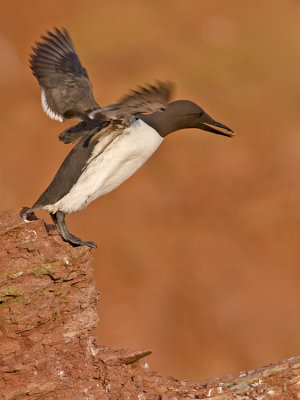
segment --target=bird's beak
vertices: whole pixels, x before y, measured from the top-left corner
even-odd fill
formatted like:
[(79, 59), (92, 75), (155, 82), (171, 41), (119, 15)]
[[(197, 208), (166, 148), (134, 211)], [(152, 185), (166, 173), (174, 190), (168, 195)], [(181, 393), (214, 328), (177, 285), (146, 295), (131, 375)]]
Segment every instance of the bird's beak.
[[(229, 127), (212, 119), (209, 115), (205, 114), (204, 116), (202, 115), (199, 122), (198, 127), (203, 130), (204, 130), (217, 134), (229, 137), (232, 137), (236, 135)], [(215, 127), (221, 128), (223, 130), (216, 129)]]

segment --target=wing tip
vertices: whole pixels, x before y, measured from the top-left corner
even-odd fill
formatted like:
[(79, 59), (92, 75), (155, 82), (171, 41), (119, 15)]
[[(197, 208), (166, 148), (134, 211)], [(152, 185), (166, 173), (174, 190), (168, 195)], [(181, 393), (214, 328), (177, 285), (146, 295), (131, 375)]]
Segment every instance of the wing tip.
[(41, 40), (35, 42), (31, 49), (34, 54), (31, 54), (31, 57), (39, 57), (41, 53), (45, 51), (46, 49), (49, 50), (49, 46), (53, 51), (64, 50), (71, 50), (75, 52), (74, 46), (72, 40), (68, 31), (65, 27), (57, 28), (59, 27), (53, 27), (53, 31), (47, 29), (46, 34), (40, 36)]

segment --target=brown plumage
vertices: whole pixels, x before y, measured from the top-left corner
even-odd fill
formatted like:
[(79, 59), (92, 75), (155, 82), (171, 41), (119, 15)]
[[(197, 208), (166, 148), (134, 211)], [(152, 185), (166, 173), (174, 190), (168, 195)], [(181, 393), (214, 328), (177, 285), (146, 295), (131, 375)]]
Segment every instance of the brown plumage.
[(48, 31), (46, 36), (42, 36), (42, 41), (36, 43), (29, 60), (30, 67), (40, 86), (42, 98), (42, 105), (44, 110), (49, 117), (61, 121), (71, 118), (77, 118), (84, 119), (91, 110), (100, 108), (94, 98), (91, 84), (87, 73), (85, 69), (81, 64), (69, 34), (65, 28), (59, 29), (55, 28), (54, 33)]
[(165, 110), (165, 109), (171, 98), (174, 86), (171, 82), (164, 82), (158, 81), (156, 85), (148, 85), (144, 87), (140, 86), (135, 90), (131, 90), (130, 93), (121, 98), (118, 103), (105, 107), (101, 109), (92, 111), (90, 114), (90, 118), (107, 119), (122, 119), (129, 116), (133, 116), (142, 113), (148, 113)]

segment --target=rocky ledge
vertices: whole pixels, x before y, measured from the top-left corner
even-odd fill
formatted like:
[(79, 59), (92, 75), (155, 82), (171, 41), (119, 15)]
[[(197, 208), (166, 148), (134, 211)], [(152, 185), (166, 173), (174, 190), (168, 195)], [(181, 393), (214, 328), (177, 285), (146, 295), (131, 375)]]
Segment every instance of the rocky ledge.
[(165, 378), (151, 369), (144, 357), (152, 353), (148, 350), (110, 349), (102, 345), (97, 344), (92, 332), (98, 321), (96, 306), (99, 300), (99, 294), (96, 290), (93, 278), (91, 249), (85, 246), (73, 247), (60, 238), (51, 225), (47, 225), (40, 219), (25, 222), (20, 216), (21, 209), (0, 212), (0, 398), (5, 400), (40, 399), (46, 400), (63, 399), (81, 400), (112, 399), (164, 400), (169, 399), (216, 399), (220, 400), (235, 399), (295, 399), (300, 397), (300, 356), (296, 356), (272, 365), (256, 370), (194, 384), (172, 378)]

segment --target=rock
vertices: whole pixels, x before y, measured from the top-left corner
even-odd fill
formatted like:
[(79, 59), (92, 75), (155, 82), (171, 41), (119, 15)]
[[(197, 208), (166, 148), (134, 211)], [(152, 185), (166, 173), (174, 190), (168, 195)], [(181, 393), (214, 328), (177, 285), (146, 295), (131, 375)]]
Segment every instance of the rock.
[(96, 306), (99, 300), (99, 294), (96, 290), (93, 276), (91, 249), (85, 246), (73, 247), (61, 239), (51, 225), (47, 226), (43, 220), (37, 219), (27, 222), (20, 217), (21, 209), (0, 212), (0, 398), (5, 400), (38, 399), (48, 400), (61, 399), (83, 400), (104, 399), (129, 399), (150, 400), (207, 398), (218, 399), (292, 399), (300, 396), (300, 356), (257, 370), (193, 385), (173, 378), (165, 378), (152, 370), (143, 358), (151, 354), (150, 350), (133, 350), (127, 349), (113, 350), (97, 344), (92, 332), (98, 321)]

